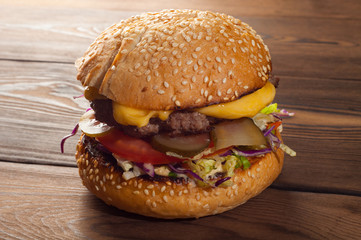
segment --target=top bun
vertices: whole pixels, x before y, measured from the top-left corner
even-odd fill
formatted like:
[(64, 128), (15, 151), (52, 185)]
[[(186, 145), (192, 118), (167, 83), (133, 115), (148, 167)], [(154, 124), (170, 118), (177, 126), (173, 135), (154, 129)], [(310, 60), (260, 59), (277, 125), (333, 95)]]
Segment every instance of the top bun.
[(91, 86), (99, 89), (99, 93), (114, 101), (126, 106), (146, 110), (166, 110), (191, 108), (232, 101), (265, 85), (271, 71), (271, 58), (267, 47), (259, 35), (246, 23), (227, 15), (205, 11), (189, 10), (166, 10), (156, 13), (147, 13), (124, 20), (106, 29), (90, 46), (83, 57), (77, 60), (78, 78), (84, 86)]

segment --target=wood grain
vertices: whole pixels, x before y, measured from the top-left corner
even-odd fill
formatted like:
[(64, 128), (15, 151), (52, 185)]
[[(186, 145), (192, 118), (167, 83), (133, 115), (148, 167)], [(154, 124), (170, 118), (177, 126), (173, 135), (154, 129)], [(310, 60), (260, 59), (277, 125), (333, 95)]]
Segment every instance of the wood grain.
[(120, 211), (112, 207), (107, 206), (88, 192), (81, 184), (76, 168), (32, 165), (25, 164), (0, 162), (0, 198), (1, 202), (0, 211), (0, 237), (7, 239), (21, 238), (72, 239), (76, 238), (99, 239), (112, 239), (120, 237), (126, 239), (218, 239), (222, 238), (229, 239), (243, 238), (248, 239), (278, 239), (282, 238), (303, 239), (334, 239), (361, 238), (361, 225), (359, 218), (361, 211), (358, 197), (340, 195), (307, 193), (269, 189), (244, 205), (234, 210), (220, 215), (198, 219), (167, 221), (142, 217)]
[[(259, 16), (254, 9), (254, 15), (245, 15), (240, 14), (234, 15), (248, 23), (262, 35), (271, 51), (275, 74), (281, 75), (328, 78), (332, 72), (332, 78), (360, 79), (361, 66), (360, 57), (361, 51), (360, 38), (361, 40), (361, 31), (354, 31), (361, 28), (361, 21), (354, 18), (321, 18), (317, 16), (309, 16), (306, 23), (303, 18), (287, 14), (279, 16), (276, 12), (272, 17), (266, 16)], [(13, 59), (49, 61), (72, 63), (80, 56), (99, 33), (112, 24), (139, 12), (117, 11), (85, 9), (80, 12), (76, 9), (42, 8), (35, 8), (28, 12), (28, 7), (19, 7), (8, 6), (0, 9), (0, 26), (4, 36), (0, 44), (0, 59)], [(23, 32), (27, 33), (25, 39), (19, 37)], [(43, 19), (50, 19), (44, 23)]]

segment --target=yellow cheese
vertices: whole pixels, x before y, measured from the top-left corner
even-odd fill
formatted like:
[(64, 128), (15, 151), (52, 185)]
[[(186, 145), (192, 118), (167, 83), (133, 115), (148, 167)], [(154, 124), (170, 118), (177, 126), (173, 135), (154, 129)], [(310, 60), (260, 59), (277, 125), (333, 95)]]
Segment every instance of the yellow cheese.
[(275, 96), (275, 88), (271, 82), (267, 82), (265, 86), (258, 90), (237, 100), (228, 103), (212, 105), (210, 106), (197, 109), (195, 110), (205, 115), (219, 118), (232, 119), (237, 119), (243, 117), (252, 117), (258, 113), (261, 110), (272, 102)]
[[(256, 91), (237, 100), (228, 103), (212, 105), (207, 107), (199, 108), (194, 110), (206, 115), (219, 118), (232, 119), (237, 119), (243, 117), (252, 117), (258, 113), (262, 109), (271, 103), (275, 96), (275, 87), (268, 81), (264, 87)], [(162, 111), (142, 110), (124, 106), (113, 101), (113, 115), (115, 120), (122, 125), (133, 125), (139, 127), (147, 126), (150, 118), (157, 117), (164, 121), (168, 118), (172, 111)]]
[(123, 125), (133, 125), (138, 127), (142, 127), (147, 125), (149, 121), (149, 119), (153, 117), (157, 117), (164, 121), (168, 118), (172, 111), (156, 111), (142, 110), (124, 106), (113, 101), (113, 115), (115, 120), (119, 123)]

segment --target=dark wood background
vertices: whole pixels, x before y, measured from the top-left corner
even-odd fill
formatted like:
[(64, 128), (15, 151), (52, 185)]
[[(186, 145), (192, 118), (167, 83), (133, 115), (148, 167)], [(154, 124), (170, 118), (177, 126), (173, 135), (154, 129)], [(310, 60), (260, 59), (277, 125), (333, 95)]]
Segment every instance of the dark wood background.
[[(102, 0), (55, 1), (37, 0), (0, 0), (0, 239), (110, 239), (114, 238), (139, 239), (361, 239), (361, 17), (361, 2), (357, 0), (291, 1), (279, 0), (261, 1), (201, 0), (197, 1), (135, 0)], [(102, 30), (114, 23), (133, 15), (149, 11), (157, 11), (166, 8), (187, 8), (216, 11), (230, 14), (248, 23), (262, 35), (271, 52), (274, 72), (281, 80), (276, 99), (280, 106), (296, 113), (295, 117), (284, 121), (284, 141), (298, 152), (296, 158), (286, 157), (283, 172), (274, 184), (260, 195), (234, 210), (215, 216), (198, 219), (165, 221), (142, 217), (117, 210), (104, 204), (93, 196), (82, 186), (75, 163), (74, 154), (77, 137), (70, 139), (65, 146), (65, 154), (60, 154), (60, 139), (70, 132), (87, 105), (83, 99), (72, 99), (82, 93), (82, 88), (75, 78), (74, 62)]]

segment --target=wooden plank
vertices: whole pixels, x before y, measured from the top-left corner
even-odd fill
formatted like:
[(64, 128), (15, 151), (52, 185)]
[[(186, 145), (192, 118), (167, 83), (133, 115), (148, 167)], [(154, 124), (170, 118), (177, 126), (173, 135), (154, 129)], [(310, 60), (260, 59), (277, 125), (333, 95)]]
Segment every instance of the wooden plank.
[(34, 165), (0, 162), (0, 238), (5, 239), (25, 238), (46, 239), (72, 239), (76, 238), (97, 239), (112, 239), (116, 238), (129, 239), (218, 239), (222, 238), (229, 239), (340, 239), (361, 239), (360, 206), (360, 197), (287, 191), (282, 191), (270, 188), (244, 205), (223, 214), (205, 218), (174, 221), (165, 221), (129, 214), (106, 205), (89, 193), (81, 184), (76, 168)]
[[(317, 79), (311, 78), (299, 78), (282, 76), (276, 99), (280, 106), (296, 113), (296, 117), (284, 120), (284, 142), (296, 150), (298, 155), (295, 159), (287, 156), (283, 173), (277, 182), (278, 186), (285, 188), (298, 188), (324, 192), (339, 192), (360, 195), (361, 163), (360, 134), (361, 136), (361, 97), (359, 93), (361, 88), (361, 81)], [(65, 145), (65, 154), (60, 154), (60, 140), (70, 132), (88, 105), (86, 100), (72, 98), (82, 94), (82, 87), (74, 78), (75, 73), (72, 65), (68, 64), (33, 62), (1, 61), (0, 72), (0, 130), (2, 134), (0, 140), (0, 159), (10, 161), (75, 166), (74, 153), (75, 146), (78, 136), (69, 139)], [(311, 85), (315, 88), (307, 90)]]
[[(239, 12), (236, 16), (247, 22), (263, 36), (271, 51), (275, 74), (281, 75), (314, 77), (323, 78), (335, 78), (360, 79), (361, 65), (360, 59), (361, 55), (361, 31), (354, 31), (361, 28), (361, 19), (347, 18), (329, 18), (309, 17), (306, 22), (303, 17), (285, 16), (280, 17), (276, 16), (244, 16)], [(35, 8), (29, 11), (27, 7), (16, 7), (8, 6), (0, 9), (0, 25), (3, 37), (0, 43), (0, 59), (16, 59), (73, 63), (77, 58), (81, 56), (90, 43), (94, 40), (97, 34), (112, 24), (139, 12), (93, 10), (85, 9), (80, 12), (76, 9), (44, 8)], [(48, 19), (45, 23), (42, 19)], [(25, 39), (19, 36), (26, 36)]]
[(0, 3), (4, 5), (11, 6), (41, 7), (56, 8), (99, 9), (134, 12), (138, 11), (142, 12), (159, 11), (163, 9), (192, 9), (209, 10), (219, 12), (223, 12), (229, 14), (247, 16), (282, 16), (307, 17), (330, 18), (337, 18), (341, 19), (348, 18), (360, 18), (361, 7), (358, 0), (348, 0), (346, 5), (343, 0), (325, 0), (321, 2), (312, 0), (298, 1), (293, 1), (271, 0), (267, 1), (259, 0), (225, 0), (221, 1), (217, 0), (197, 1), (189, 0), (177, 1), (175, 2), (164, 0), (153, 1), (143, 0), (134, 1), (130, 0), (123, 0), (120, 2), (116, 0), (106, 0), (102, 1), (92, 0), (79, 0), (75, 2), (71, 0), (64, 0), (60, 2), (55, 1), (39, 0), (28, 1), (26, 0), (1, 0)]

